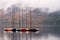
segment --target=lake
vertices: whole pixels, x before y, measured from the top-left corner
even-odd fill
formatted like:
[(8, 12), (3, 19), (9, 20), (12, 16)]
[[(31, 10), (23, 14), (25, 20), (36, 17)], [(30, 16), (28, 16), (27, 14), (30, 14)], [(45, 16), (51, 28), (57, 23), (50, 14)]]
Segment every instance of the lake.
[(23, 33), (24, 34), (16, 33), (8, 33), (4, 32), (4, 27), (0, 27), (0, 40), (60, 40), (60, 26), (58, 25), (41, 25), (43, 26), (39, 26), (39, 33), (35, 34), (37, 33), (27, 33), (29, 34)]

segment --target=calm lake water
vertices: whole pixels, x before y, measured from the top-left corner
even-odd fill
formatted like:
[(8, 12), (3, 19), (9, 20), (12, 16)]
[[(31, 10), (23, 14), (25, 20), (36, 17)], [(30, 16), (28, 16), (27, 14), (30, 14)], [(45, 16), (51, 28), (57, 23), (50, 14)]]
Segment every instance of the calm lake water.
[(44, 26), (40, 26), (39, 29), (39, 33), (35, 34), (37, 33), (28, 33), (30, 34), (22, 33), (24, 34), (16, 33), (8, 33), (4, 32), (4, 28), (2, 26), (0, 29), (0, 40), (60, 40), (60, 26), (59, 25), (57, 26), (58, 25), (52, 26), (53, 25), (50, 26), (46, 25)]

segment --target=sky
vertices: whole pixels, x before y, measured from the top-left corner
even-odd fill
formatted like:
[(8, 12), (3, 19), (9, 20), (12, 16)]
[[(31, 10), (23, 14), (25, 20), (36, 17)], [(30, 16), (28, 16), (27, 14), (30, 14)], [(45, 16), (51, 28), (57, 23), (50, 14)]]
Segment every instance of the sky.
[(33, 7), (44, 8), (49, 8), (50, 10), (51, 11), (60, 10), (60, 0), (0, 0), (0, 9), (3, 8), (7, 8), (13, 4), (20, 3), (20, 5), (25, 6)]

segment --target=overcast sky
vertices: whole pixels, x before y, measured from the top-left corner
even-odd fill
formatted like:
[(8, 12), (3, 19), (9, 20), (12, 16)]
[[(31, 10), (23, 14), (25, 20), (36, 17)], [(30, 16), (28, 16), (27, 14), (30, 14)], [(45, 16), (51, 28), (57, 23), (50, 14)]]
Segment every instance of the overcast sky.
[(51, 12), (52, 11), (59, 9), (58, 10), (60, 9), (60, 0), (0, 0), (0, 10), (2, 8), (6, 8), (11, 5), (15, 3), (15, 4), (18, 3), (23, 4), (25, 6), (36, 7), (45, 8), (49, 8)]

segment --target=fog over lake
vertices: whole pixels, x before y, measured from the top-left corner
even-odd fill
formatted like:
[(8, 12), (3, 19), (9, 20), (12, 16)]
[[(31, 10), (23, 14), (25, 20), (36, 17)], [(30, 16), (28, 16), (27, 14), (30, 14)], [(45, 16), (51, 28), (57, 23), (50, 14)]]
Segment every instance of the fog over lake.
[[(0, 40), (60, 40), (60, 0), (0, 0)], [(27, 33), (29, 34), (24, 33), (20, 34), (19, 32), (15, 33), (17, 32), (12, 33), (8, 33), (3, 30), (6, 28), (20, 28), (23, 27), (21, 28), (26, 27), (30, 28), (30, 27), (34, 28), (38, 27), (39, 29), (39, 33)]]

